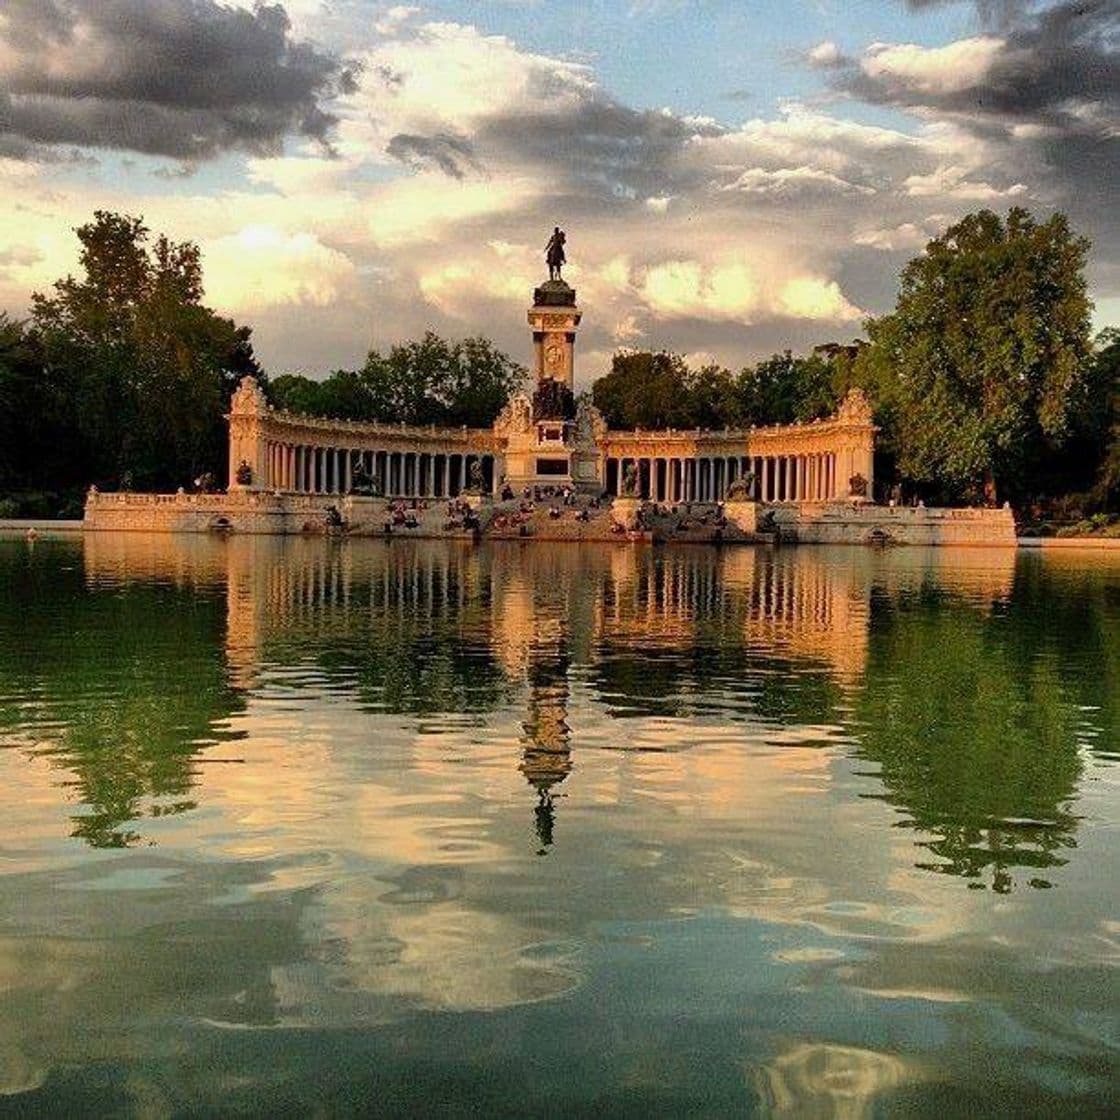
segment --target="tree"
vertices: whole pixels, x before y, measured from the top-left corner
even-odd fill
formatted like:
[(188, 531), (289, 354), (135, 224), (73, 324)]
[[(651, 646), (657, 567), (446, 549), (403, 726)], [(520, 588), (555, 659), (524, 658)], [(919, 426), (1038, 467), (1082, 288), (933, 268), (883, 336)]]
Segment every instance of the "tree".
[(1088, 457), (1090, 462), (1100, 463), (1092, 495), (1096, 504), (1113, 512), (1120, 506), (1120, 329), (1111, 328), (1102, 331), (1097, 340), (1097, 351), (1093, 363), (1091, 397), (1097, 405), (1090, 412), (1092, 426), (1088, 432), (1092, 447), (1099, 448), (1100, 455)]
[(1013, 208), (1005, 221), (989, 210), (969, 215), (927, 246), (925, 253), (905, 266), (895, 312), (867, 324), (873, 352), (863, 364), (881, 378), (890, 369), (894, 383), (887, 395), (892, 397), (899, 468), (903, 476), (940, 487), (948, 496), (963, 497), (984, 490), (991, 501), (1005, 488), (1013, 497), (1033, 492), (1041, 465), (1066, 443), (1089, 394), (1090, 308), (1083, 271), (1089, 242), (1073, 234), (1063, 214), (1038, 224), (1024, 209)]
[(667, 352), (623, 351), (613, 355), (611, 371), (596, 381), (592, 390), (593, 400), (610, 427), (624, 429), (690, 428), (694, 426), (689, 397), (690, 372), (682, 357)]
[(736, 388), (740, 414), (745, 422), (757, 425), (784, 424), (807, 421), (832, 414), (841, 399), (834, 381), (834, 363), (816, 352), (807, 358), (793, 356), (789, 350), (744, 369), (740, 374)]
[(527, 371), (481, 336), (452, 343), (429, 331), (421, 340), (394, 345), (386, 356), (371, 350), (362, 369), (357, 371), (337, 370), (321, 383), (292, 373), (277, 378), (268, 389), (274, 406), (313, 415), (418, 425), (435, 424), (454, 426), (487, 427), (492, 424), (511, 394), (521, 385)]
[(137, 485), (156, 488), (182, 484), (206, 470), (220, 472), (225, 456), (224, 410), (241, 375), (260, 372), (251, 350), (250, 331), (204, 307), (199, 248), (190, 242), (176, 243), (161, 235), (152, 246), (143, 219), (98, 210), (93, 220), (77, 229), (83, 278), (66, 277), (55, 284), (52, 293), (33, 295), (32, 325), (47, 382), (57, 407), (58, 436), (68, 444), (69, 483), (111, 482), (129, 474)]

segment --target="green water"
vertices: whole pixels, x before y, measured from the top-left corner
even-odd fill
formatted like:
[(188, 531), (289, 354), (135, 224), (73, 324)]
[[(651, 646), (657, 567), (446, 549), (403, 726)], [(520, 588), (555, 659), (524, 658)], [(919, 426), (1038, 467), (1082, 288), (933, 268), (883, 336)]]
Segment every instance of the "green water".
[(1120, 914), (1120, 558), (1018, 556), (1006, 551), (725, 550), (168, 538), (104, 534), (80, 541), (0, 540), (0, 1115), (558, 1114), (856, 1116), (1103, 1115), (1120, 1111)]

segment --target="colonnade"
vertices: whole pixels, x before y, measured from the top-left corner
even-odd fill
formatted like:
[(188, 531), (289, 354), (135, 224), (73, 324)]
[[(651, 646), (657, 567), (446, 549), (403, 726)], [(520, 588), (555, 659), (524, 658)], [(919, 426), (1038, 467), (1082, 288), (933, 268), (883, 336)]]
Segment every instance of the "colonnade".
[(764, 456), (640, 457), (608, 457), (606, 463), (606, 487), (609, 494), (618, 496), (622, 494), (627, 471), (633, 463), (638, 469), (638, 496), (646, 500), (669, 502), (711, 502), (723, 500), (734, 481), (752, 472), (751, 497), (763, 502), (826, 501), (838, 495), (837, 456), (833, 451), (792, 455)]
[(481, 465), (485, 492), (491, 492), (494, 482), (494, 455), (467, 453), (373, 450), (287, 443), (265, 439), (263, 451), (263, 477), (257, 481), (267, 489), (319, 494), (346, 494), (351, 492), (360, 466), (366, 475), (377, 478), (382, 495), (393, 497), (455, 497), (467, 488), (475, 461)]

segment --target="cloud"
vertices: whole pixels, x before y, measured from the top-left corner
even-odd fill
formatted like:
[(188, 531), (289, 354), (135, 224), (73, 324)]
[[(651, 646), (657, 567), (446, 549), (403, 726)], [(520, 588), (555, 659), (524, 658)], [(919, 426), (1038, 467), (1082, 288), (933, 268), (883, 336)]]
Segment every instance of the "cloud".
[(782, 168), (771, 171), (760, 168), (750, 168), (744, 171), (731, 183), (721, 188), (754, 195), (788, 199), (812, 193), (873, 194), (872, 188), (853, 183), (822, 169), (805, 166)]
[[(1096, 245), (1095, 276), (1120, 281), (1120, 229), (1113, 218), (1120, 206), (1120, 175), (1116, 174), (1120, 121), (1120, 0), (1068, 0), (1042, 5), (1009, 1), (976, 4), (984, 34), (932, 48), (908, 44), (871, 44), (860, 59), (832, 72), (828, 81), (847, 97), (904, 111), (921, 120), (932, 142), (944, 139), (942, 167), (925, 172), (915, 168), (905, 187), (909, 194), (922, 197), (942, 192), (946, 198), (979, 203), (1013, 199), (1064, 209)], [(932, 7), (938, 0), (910, 0), (909, 8)], [(962, 155), (967, 156), (968, 170), (961, 174)]]
[(249, 226), (234, 234), (203, 243), (203, 259), (207, 280), (207, 297), (225, 311), (233, 312), (277, 306), (300, 305), (324, 306), (338, 300), (354, 278), (355, 268), (345, 255), (322, 244), (314, 235), (307, 233), (287, 233), (270, 226)]
[(973, 89), (988, 76), (993, 64), (1006, 48), (1006, 40), (991, 36), (980, 36), (954, 42), (940, 48), (928, 48), (910, 44), (895, 45), (875, 44), (869, 47), (860, 65), (864, 74), (874, 81), (893, 85), (898, 92), (911, 91), (919, 96), (956, 94)]
[(293, 37), (283, 6), (262, 4), (249, 11), (212, 0), (8, 0), (0, 24), (0, 123), (5, 135), (35, 145), (73, 144), (85, 147), (122, 149), (192, 160), (204, 159), (231, 148), (263, 153), (276, 151), (286, 134), (297, 134), (325, 142), (335, 118), (324, 106), (332, 95), (353, 85), (354, 72), (337, 58)]
[(810, 49), (806, 54), (806, 60), (811, 67), (824, 70), (836, 68), (847, 64), (848, 60), (834, 41), (823, 41)]
[(444, 133), (438, 133), (432, 136), (424, 136), (399, 133), (391, 139), (385, 149), (387, 154), (414, 168), (419, 169), (433, 167), (454, 178), (461, 179), (470, 171), (481, 170), (474, 154), (473, 146), (466, 139)]
[[(783, 103), (776, 112), (732, 123), (626, 104), (601, 86), (590, 66), (523, 48), (508, 37), (412, 14), (391, 19), (380, 33), (366, 19), (353, 82), (343, 89), (336, 69), (317, 103), (334, 117), (329, 154), (312, 135), (223, 160), (217, 183), (156, 180), (152, 161), (138, 158), (126, 176), (104, 155), (108, 170), (8, 157), (21, 177), (6, 178), (0, 142), (0, 184), (23, 209), (0, 213), (0, 305), (19, 312), (28, 292), (73, 268), (72, 227), (105, 203), (106, 185), (124, 183), (116, 206), (144, 215), (149, 226), (202, 244), (209, 300), (252, 323), (264, 362), (287, 370), (305, 362), (312, 371), (360, 362), (365, 350), (433, 329), (452, 335), (482, 331), (522, 361), (529, 356), (524, 308), (543, 272), (543, 245), (554, 224), (568, 230), (569, 278), (583, 308), (576, 377), (584, 385), (615, 346), (630, 343), (712, 353), (733, 367), (775, 349), (806, 347), (845, 332), (864, 312), (884, 312), (895, 299), (896, 275), (879, 254), (914, 251), (971, 208), (1016, 202), (1044, 210), (1064, 197), (1055, 163), (1069, 158), (1067, 116), (1086, 138), (1108, 128), (1109, 101), (1087, 97), (1062, 103), (1062, 120), (1032, 113), (984, 115), (951, 107), (993, 78), (1031, 16), (1026, 9), (1004, 27), (985, 26), (968, 48), (874, 44), (854, 59), (827, 51), (826, 82), (850, 99), (857, 83), (875, 87), (871, 102), (902, 110), (873, 124), (853, 119), (848, 100)], [(1096, 191), (1081, 190), (1084, 207), (1106, 227), (1097, 200), (1116, 196), (1110, 161), (1099, 152)], [(1118, 257), (1115, 232), (1097, 229), (1100, 295), (1120, 290), (1106, 271)], [(174, 116), (186, 110), (149, 101), (144, 104)]]
[(933, 197), (987, 203), (1002, 200), (1012, 200), (1029, 193), (1025, 183), (1017, 182), (1001, 188), (984, 181), (969, 180), (965, 169), (958, 166), (940, 166), (928, 175), (912, 175), (903, 182), (903, 190), (912, 197), (921, 198)]

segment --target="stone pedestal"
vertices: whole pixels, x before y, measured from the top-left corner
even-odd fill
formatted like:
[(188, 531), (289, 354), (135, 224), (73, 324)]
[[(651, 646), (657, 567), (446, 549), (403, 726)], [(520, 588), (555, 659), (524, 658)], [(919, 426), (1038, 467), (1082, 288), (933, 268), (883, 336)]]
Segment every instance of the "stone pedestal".
[(576, 333), (582, 314), (576, 304), (576, 292), (561, 280), (546, 282), (534, 290), (534, 306), (528, 310), (528, 320), (533, 333), (535, 378), (538, 383), (547, 379), (558, 381), (572, 389), (574, 384), (574, 346)]
[(490, 498), (486, 494), (465, 492), (460, 494), (460, 500), (464, 502), (471, 510), (476, 512), (484, 506), (489, 504)]
[(758, 517), (758, 503), (752, 500), (729, 500), (724, 505), (724, 515), (727, 521), (744, 533), (753, 534), (757, 533)]
[(613, 500), (610, 511), (611, 521), (619, 525), (627, 531), (633, 531), (639, 529), (638, 515), (644, 503), (642, 499), (635, 497), (618, 497)]

